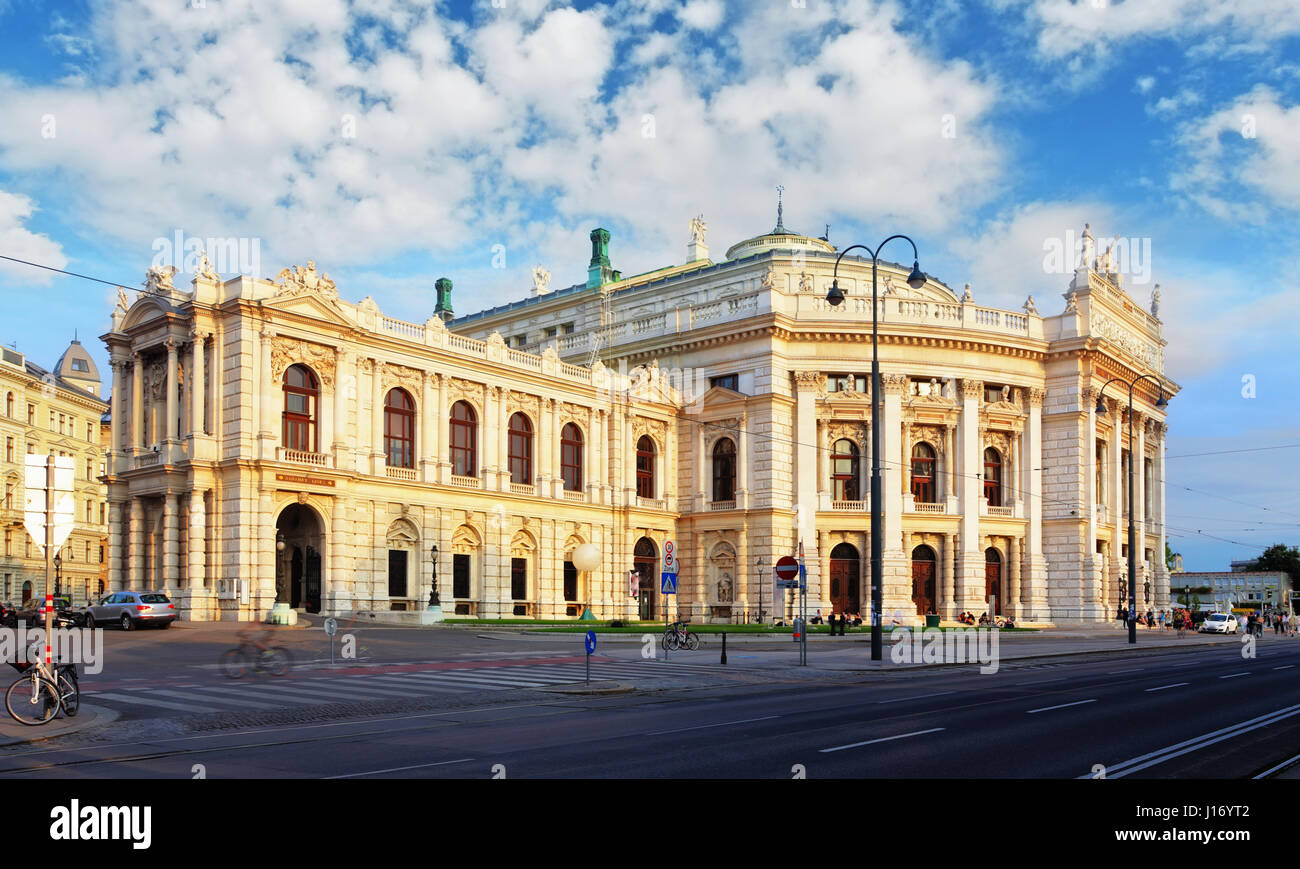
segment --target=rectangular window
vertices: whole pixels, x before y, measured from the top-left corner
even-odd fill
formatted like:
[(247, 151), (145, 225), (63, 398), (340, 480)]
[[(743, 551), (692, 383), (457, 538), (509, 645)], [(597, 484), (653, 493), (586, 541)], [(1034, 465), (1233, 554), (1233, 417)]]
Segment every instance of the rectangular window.
[(555, 338), (557, 335), (557, 328), (551, 327), (544, 330), (544, 337), (547, 339)]
[(94, 427), (93, 423), (87, 423), (86, 432), (87, 430), (86, 440), (93, 443), (95, 441), (94, 434)]
[(32, 404), (28, 404), (27, 411), (27, 424), (34, 427), (36, 424), (36, 405)]
[(738, 374), (733, 373), (731, 374), (711, 377), (709, 382), (711, 387), (720, 387), (739, 392), (739, 381)]
[(52, 409), (49, 413), (49, 430), (52, 432), (56, 431), (56, 414)]
[(527, 600), (527, 558), (511, 558), (511, 589), (512, 599), (518, 601)]
[(827, 380), (828, 392), (855, 391), (864, 394), (868, 392), (869, 376), (862, 374), (829, 374)]
[(15, 445), (14, 438), (10, 437), (6, 439), (5, 461), (8, 463), (14, 463), (14, 451)]
[(511, 341), (511, 346), (517, 349), (521, 349), (527, 344), (527, 335), (525, 334), (514, 335)]
[(468, 599), (471, 595), (471, 581), (470, 554), (453, 554), (453, 597), (457, 599)]
[(88, 366), (85, 360), (81, 359), (72, 359), (72, 370), (76, 372), (88, 372), (89, 370)]
[(86, 467), (86, 476), (87, 480), (94, 480), (93, 469), (93, 459), (87, 459), (85, 467)]

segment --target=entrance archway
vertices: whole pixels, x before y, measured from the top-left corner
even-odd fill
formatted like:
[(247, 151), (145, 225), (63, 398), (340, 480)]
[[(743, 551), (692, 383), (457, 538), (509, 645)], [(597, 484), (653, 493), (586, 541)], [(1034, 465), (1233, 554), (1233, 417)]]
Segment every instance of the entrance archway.
[(860, 556), (856, 547), (848, 543), (840, 543), (830, 552), (829, 597), (834, 613), (856, 614), (860, 612)]
[(912, 553), (913, 592), (912, 596), (917, 615), (924, 616), (932, 611), (937, 612), (936, 577), (936, 558), (933, 548), (923, 545), (915, 548)]
[[(277, 519), (276, 603), (288, 603), (293, 609), (304, 609), (310, 613), (319, 613), (321, 608), (323, 582), (322, 573), (322, 556), (324, 549), (324, 524), (314, 509), (302, 504), (293, 504), (286, 508)], [(284, 542), (284, 549), (279, 548), (279, 542)]]
[(989, 547), (986, 551), (985, 602), (994, 597), (994, 606), (993, 615), (999, 615), (1003, 614), (1002, 573), (1002, 557), (996, 548)]
[(634, 569), (638, 576), (638, 615), (641, 620), (656, 620), (656, 590), (655, 582), (658, 577), (658, 556), (656, 544), (647, 537), (642, 537), (636, 543), (634, 549)]

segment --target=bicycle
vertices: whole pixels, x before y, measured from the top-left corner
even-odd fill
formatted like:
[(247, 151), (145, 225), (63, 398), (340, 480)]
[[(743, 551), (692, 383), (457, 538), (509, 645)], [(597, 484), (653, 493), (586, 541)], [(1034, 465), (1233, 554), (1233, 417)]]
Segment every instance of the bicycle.
[(666, 627), (664, 635), (661, 641), (662, 648), (666, 651), (673, 651), (683, 648), (690, 651), (697, 649), (699, 645), (699, 636), (687, 630), (685, 622), (677, 621)]
[(240, 634), (240, 645), (225, 652), (219, 661), (223, 674), (229, 679), (240, 679), (251, 669), (257, 673), (266, 673), (273, 676), (284, 676), (292, 665), (290, 655), (284, 647), (263, 645), (259, 640), (245, 634)]
[(13, 664), (22, 674), (7, 690), (5, 699), (7, 711), (14, 720), (28, 726), (38, 726), (53, 720), (61, 709), (65, 717), (75, 717), (79, 709), (80, 691), (74, 664), (61, 664), (54, 667), (55, 679), (51, 679), (43, 662), (34, 666)]

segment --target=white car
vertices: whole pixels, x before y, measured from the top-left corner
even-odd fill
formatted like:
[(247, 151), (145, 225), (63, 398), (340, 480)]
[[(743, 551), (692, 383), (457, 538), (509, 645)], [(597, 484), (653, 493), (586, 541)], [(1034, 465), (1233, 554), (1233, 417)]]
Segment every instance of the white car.
[(1230, 634), (1238, 632), (1238, 621), (1234, 616), (1222, 613), (1212, 613), (1206, 617), (1199, 630), (1200, 632)]

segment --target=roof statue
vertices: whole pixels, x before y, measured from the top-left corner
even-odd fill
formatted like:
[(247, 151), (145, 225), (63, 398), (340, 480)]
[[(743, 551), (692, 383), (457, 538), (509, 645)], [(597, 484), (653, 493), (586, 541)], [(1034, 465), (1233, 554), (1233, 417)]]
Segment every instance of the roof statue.
[(275, 283), (282, 286), (280, 296), (314, 293), (333, 299), (337, 299), (337, 287), (325, 272), (318, 274), (313, 260), (308, 260), (305, 268), (297, 266), (284, 269), (276, 276)]
[(1095, 242), (1090, 230), (1090, 224), (1085, 222), (1085, 226), (1082, 236), (1082, 241), (1079, 267), (1086, 268), (1092, 268), (1094, 261)]
[(691, 219), (689, 226), (692, 237), (692, 241), (698, 244), (704, 244), (707, 226), (701, 214)]
[(215, 271), (208, 255), (205, 251), (200, 251), (194, 275), (195, 277), (213, 281), (220, 281), (219, 275)]
[(166, 293), (176, 291), (172, 280), (178, 269), (173, 265), (168, 266), (151, 266), (146, 273), (146, 280), (142, 285), (148, 293)]
[(1036, 307), (1032, 294), (1030, 294), (1021, 309), (1027, 314), (1037, 315), (1039, 313)]
[(973, 303), (973, 296), (971, 290), (971, 285), (969, 282), (965, 284), (964, 291), (962, 298), (962, 303)]
[(1159, 316), (1160, 296), (1159, 283), (1154, 286), (1151, 296), (1150, 307), (1152, 315), (1157, 317)]
[(540, 295), (549, 292), (549, 285), (551, 276), (549, 271), (539, 264), (532, 268), (533, 288), (535, 293)]
[(125, 289), (119, 286), (117, 289), (117, 295), (115, 311), (119, 311), (124, 314), (129, 310), (129, 303)]

